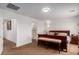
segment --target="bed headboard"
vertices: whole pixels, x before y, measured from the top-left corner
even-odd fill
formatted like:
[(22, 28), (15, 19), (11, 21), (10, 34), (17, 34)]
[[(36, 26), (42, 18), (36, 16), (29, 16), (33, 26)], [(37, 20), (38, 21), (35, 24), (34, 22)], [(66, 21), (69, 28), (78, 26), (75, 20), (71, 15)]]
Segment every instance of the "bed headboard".
[(67, 33), (68, 36), (70, 36), (70, 30), (49, 30), (49, 33), (53, 32), (58, 33)]

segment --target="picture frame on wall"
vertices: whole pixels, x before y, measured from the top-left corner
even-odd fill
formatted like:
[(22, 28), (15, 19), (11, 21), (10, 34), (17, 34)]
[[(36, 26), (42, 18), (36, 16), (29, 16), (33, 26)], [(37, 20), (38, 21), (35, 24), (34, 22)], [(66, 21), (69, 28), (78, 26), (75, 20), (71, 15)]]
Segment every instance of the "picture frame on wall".
[(11, 24), (12, 26), (11, 21), (12, 20), (8, 20), (7, 23), (7, 30), (11, 30)]

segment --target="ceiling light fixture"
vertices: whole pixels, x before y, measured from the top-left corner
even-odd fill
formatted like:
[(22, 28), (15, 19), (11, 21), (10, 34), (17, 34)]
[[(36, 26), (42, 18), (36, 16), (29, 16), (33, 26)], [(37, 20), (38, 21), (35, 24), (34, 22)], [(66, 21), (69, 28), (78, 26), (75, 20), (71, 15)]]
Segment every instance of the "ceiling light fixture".
[(47, 7), (45, 8), (43, 8), (42, 10), (43, 12), (47, 12), (51, 9)]

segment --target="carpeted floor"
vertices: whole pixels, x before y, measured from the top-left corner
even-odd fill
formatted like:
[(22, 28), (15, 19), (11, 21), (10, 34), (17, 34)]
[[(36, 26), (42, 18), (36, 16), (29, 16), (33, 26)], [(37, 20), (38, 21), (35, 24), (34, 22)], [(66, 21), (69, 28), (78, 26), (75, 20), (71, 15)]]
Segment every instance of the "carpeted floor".
[(60, 54), (59, 53), (59, 51), (55, 49), (51, 48), (47, 48), (43, 46), (37, 46), (37, 43), (36, 42), (30, 43), (32, 44), (25, 45), (21, 47), (16, 48), (14, 43), (11, 42), (7, 40), (4, 40), (4, 47), (2, 55), (73, 55), (77, 55), (78, 53), (78, 49), (77, 45), (71, 44), (70, 45), (68, 48), (68, 52), (63, 52), (62, 50)]

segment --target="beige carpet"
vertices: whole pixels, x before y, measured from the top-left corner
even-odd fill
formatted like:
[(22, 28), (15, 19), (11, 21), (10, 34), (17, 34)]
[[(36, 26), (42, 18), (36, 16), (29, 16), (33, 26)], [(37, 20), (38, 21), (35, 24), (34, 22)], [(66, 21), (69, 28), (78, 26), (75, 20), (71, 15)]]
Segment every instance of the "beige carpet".
[(60, 54), (59, 53), (59, 51), (55, 49), (51, 48), (47, 48), (43, 46), (37, 46), (37, 43), (35, 42), (32, 43), (18, 48), (15, 47), (15, 44), (7, 40), (4, 40), (4, 47), (2, 55), (73, 55), (77, 55), (78, 53), (78, 49), (77, 45), (71, 44), (70, 45), (68, 49), (68, 52), (64, 52), (62, 50)]

